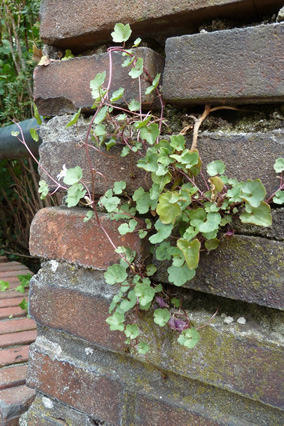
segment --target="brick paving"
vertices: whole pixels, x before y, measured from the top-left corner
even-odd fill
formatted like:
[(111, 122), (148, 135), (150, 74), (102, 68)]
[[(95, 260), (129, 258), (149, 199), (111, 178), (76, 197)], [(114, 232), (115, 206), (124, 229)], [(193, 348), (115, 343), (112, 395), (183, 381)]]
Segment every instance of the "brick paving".
[(28, 358), (29, 346), (36, 339), (36, 324), (33, 319), (28, 318), (26, 313), (19, 306), (24, 297), (28, 301), (28, 290), (23, 294), (19, 293), (14, 290), (20, 283), (16, 275), (24, 275), (31, 273), (27, 267), (15, 261), (9, 263), (4, 256), (0, 256), (0, 280), (7, 281), (11, 284), (9, 290), (0, 293), (0, 424), (4, 426), (17, 425), (20, 415), (26, 411), (33, 400), (35, 396), (35, 391), (26, 386), (26, 374)]

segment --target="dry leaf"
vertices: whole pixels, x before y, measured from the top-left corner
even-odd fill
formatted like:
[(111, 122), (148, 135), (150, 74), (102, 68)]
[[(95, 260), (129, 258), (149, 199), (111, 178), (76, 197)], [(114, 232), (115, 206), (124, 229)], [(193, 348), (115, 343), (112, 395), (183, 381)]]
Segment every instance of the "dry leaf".
[(49, 57), (44, 55), (45, 56), (42, 56), (38, 64), (38, 66), (47, 66), (49, 65), (51, 61)]
[(33, 45), (33, 54), (32, 59), (36, 62), (40, 62), (41, 58), (43, 55), (43, 53), (41, 49), (37, 48), (37, 46), (35, 45)]

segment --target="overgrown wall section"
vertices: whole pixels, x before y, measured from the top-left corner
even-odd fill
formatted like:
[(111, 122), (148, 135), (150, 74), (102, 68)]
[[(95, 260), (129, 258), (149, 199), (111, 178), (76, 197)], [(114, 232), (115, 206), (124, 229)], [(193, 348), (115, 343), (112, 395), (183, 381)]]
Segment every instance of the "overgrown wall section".
[[(30, 244), (31, 253), (43, 258), (42, 269), (32, 280), (30, 292), (30, 313), (38, 324), (38, 337), (30, 352), (28, 384), (37, 390), (37, 397), (28, 413), (28, 425), (98, 425), (274, 425), (283, 423), (283, 355), (284, 209), (273, 209), (273, 226), (261, 230), (235, 223), (235, 235), (224, 238), (216, 251), (202, 256), (200, 270), (194, 279), (179, 289), (168, 286), (170, 291), (177, 292), (195, 325), (207, 324), (218, 307), (218, 315), (201, 332), (201, 340), (193, 350), (178, 345), (176, 333), (166, 328), (158, 328), (147, 314), (141, 316), (139, 324), (147, 341), (152, 344), (148, 356), (128, 354), (123, 333), (110, 331), (105, 319), (109, 316), (108, 309), (116, 289), (104, 282), (104, 270), (117, 260), (117, 256), (102, 234), (94, 219), (84, 223), (85, 208), (68, 209), (64, 206), (40, 210), (33, 221)], [(278, 1), (229, 0), (178, 2), (113, 2), (86, 0), (82, 3), (44, 0), (42, 4), (42, 39), (50, 45), (46, 49), (55, 60), (46, 66), (37, 67), (34, 76), (34, 95), (40, 114), (51, 116), (42, 126), (41, 164), (55, 177), (65, 164), (68, 169), (80, 164), (86, 177), (89, 173), (81, 143), (87, 124), (86, 118), (81, 118), (77, 127), (65, 128), (71, 116), (79, 107), (88, 115), (91, 109), (89, 82), (97, 72), (108, 71), (104, 49), (116, 21), (132, 24), (135, 37), (147, 38), (147, 46), (139, 50), (153, 78), (157, 72), (162, 72), (163, 95), (168, 103), (169, 127), (178, 134), (187, 124), (187, 117), (199, 104), (228, 105), (252, 111), (259, 110), (263, 117), (263, 127), (253, 121), (247, 127), (241, 121), (228, 131), (223, 118), (215, 117), (215, 129), (200, 134), (199, 149), (204, 162), (221, 159), (227, 164), (228, 174), (243, 180), (261, 178), (268, 192), (273, 194), (278, 183), (273, 170), (274, 160), (284, 154), (283, 110), (284, 88), (283, 68), (284, 24), (271, 17), (283, 4)], [(91, 162), (104, 177), (95, 180), (95, 192), (101, 195), (118, 180), (126, 180), (129, 195), (139, 186), (147, 188), (147, 176), (135, 166), (135, 161), (120, 157), (120, 150), (116, 148), (103, 154), (91, 151)], [(142, 259), (148, 252), (147, 244), (134, 235), (120, 236), (116, 229), (119, 225), (102, 212), (101, 216), (104, 226), (118, 245), (130, 245)], [(127, 87), (129, 99), (137, 97), (136, 87), (131, 85), (118, 65), (115, 69), (115, 87)], [(66, 61), (58, 60), (59, 49), (68, 49), (84, 55)], [(158, 264), (158, 270), (154, 280), (166, 283), (165, 264)], [(201, 30), (217, 23), (234, 28), (210, 32)], [(144, 98), (144, 109), (157, 108), (152, 98)], [(264, 25), (260, 23), (264, 14), (271, 14)]]

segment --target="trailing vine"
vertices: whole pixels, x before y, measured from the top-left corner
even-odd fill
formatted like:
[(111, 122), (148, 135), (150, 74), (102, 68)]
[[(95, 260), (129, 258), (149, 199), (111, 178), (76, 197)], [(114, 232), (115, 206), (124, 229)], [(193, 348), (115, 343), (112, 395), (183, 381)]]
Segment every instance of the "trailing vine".
[[(263, 226), (271, 226), (272, 220), (269, 203), (284, 204), (284, 185), (283, 180), (284, 158), (277, 159), (274, 165), (275, 172), (279, 174), (279, 189), (267, 198), (265, 188), (259, 179), (240, 181), (225, 174), (225, 164), (219, 160), (207, 164), (206, 169), (209, 179), (205, 177), (203, 164), (198, 151), (198, 129), (210, 112), (222, 108), (206, 105), (204, 113), (198, 118), (192, 116), (194, 128), (192, 146), (188, 147), (183, 134), (164, 135), (166, 127), (163, 115), (164, 106), (160, 86), (160, 74), (152, 78), (144, 66), (142, 58), (136, 56), (135, 50), (141, 40), (137, 39), (131, 49), (125, 49), (125, 42), (131, 37), (130, 25), (116, 24), (112, 36), (114, 42), (121, 43), (119, 47), (108, 47), (109, 61), (109, 72), (106, 80), (106, 72), (98, 73), (90, 83), (90, 88), (94, 102), (94, 114), (90, 121), (82, 146), (86, 153), (86, 160), (92, 176), (90, 184), (85, 181), (81, 167), (63, 168), (58, 176), (54, 177), (44, 170), (52, 182), (52, 191), (45, 180), (40, 181), (40, 191), (42, 199), (60, 189), (67, 192), (65, 199), (67, 206), (71, 208), (80, 203), (89, 208), (83, 221), (94, 220), (120, 258), (119, 262), (108, 267), (104, 275), (107, 284), (119, 286), (119, 290), (113, 298), (109, 310), (110, 315), (106, 320), (112, 330), (125, 332), (126, 343), (139, 353), (146, 354), (150, 348), (147, 342), (140, 339), (139, 312), (152, 310), (154, 322), (161, 327), (167, 326), (178, 333), (178, 343), (192, 349), (199, 341), (199, 328), (194, 327), (178, 298), (168, 296), (160, 283), (155, 282), (156, 267), (154, 263), (141, 262), (134, 251), (127, 247), (117, 247), (102, 224), (98, 210), (102, 208), (107, 212), (112, 220), (123, 221), (118, 228), (119, 234), (135, 233), (149, 242), (155, 260), (171, 262), (167, 270), (169, 282), (179, 287), (194, 278), (199, 264), (201, 251), (214, 251), (220, 243), (220, 230), (229, 235), (233, 234), (232, 221), (238, 217), (242, 222)], [(134, 154), (138, 158), (136, 166), (150, 175), (152, 183), (147, 190), (139, 186), (131, 197), (126, 191), (126, 181), (118, 181), (97, 200), (95, 189), (95, 180), (100, 171), (93, 168), (89, 153), (90, 149), (103, 150), (104, 145), (107, 151), (116, 145), (122, 146), (121, 157)], [(113, 52), (120, 52), (125, 59), (121, 66), (130, 68), (129, 76), (138, 81), (138, 100), (121, 103), (124, 98), (124, 88), (119, 88), (110, 94), (113, 73), (112, 56)], [(144, 95), (155, 93), (160, 102), (160, 115), (156, 116), (151, 112), (143, 113), (141, 80), (149, 83)], [(66, 127), (78, 124), (80, 109), (72, 118)], [(25, 143), (21, 129), (18, 138)], [(131, 321), (129, 311), (135, 312)]]

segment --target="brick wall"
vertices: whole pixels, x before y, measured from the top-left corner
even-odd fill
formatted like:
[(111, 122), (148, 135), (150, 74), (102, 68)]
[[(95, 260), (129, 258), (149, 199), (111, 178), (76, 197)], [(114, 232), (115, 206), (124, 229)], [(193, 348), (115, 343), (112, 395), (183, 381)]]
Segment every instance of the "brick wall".
[[(283, 423), (283, 356), (284, 208), (273, 210), (274, 225), (262, 230), (235, 223), (236, 234), (231, 239), (224, 239), (217, 250), (202, 257), (199, 271), (195, 278), (177, 291), (188, 308), (196, 325), (206, 324), (218, 306), (219, 312), (215, 319), (201, 331), (201, 342), (192, 350), (179, 346), (172, 330), (157, 327), (146, 314), (140, 321), (141, 329), (152, 345), (148, 356), (128, 354), (123, 333), (110, 331), (105, 321), (111, 300), (116, 290), (104, 282), (104, 270), (117, 259), (94, 221), (82, 222), (86, 212), (79, 208), (69, 209), (62, 207), (42, 209), (34, 219), (31, 230), (30, 253), (42, 258), (42, 268), (32, 280), (30, 292), (30, 314), (37, 322), (38, 336), (30, 351), (27, 380), (29, 386), (36, 389), (38, 395), (28, 413), (28, 425), (181, 425), (274, 425)], [(203, 160), (224, 159), (229, 173), (242, 180), (261, 178), (269, 194), (278, 187), (272, 166), (276, 157), (283, 156), (284, 147), (283, 114), (284, 86), (283, 67), (284, 23), (276, 23), (276, 14), (284, 2), (275, 0), (147, 1), (69, 0), (43, 0), (41, 8), (41, 35), (48, 52), (56, 58), (57, 52), (67, 48), (82, 56), (66, 61), (56, 61), (45, 67), (36, 67), (34, 75), (34, 95), (40, 114), (51, 117), (41, 126), (42, 145), (40, 149), (41, 163), (53, 175), (57, 175), (65, 163), (67, 168), (79, 165), (88, 173), (79, 141), (87, 126), (85, 119), (80, 119), (77, 129), (65, 127), (74, 111), (80, 107), (88, 115), (92, 104), (88, 82), (98, 73), (108, 68), (104, 50), (115, 22), (131, 23), (134, 35), (147, 39), (148, 47), (139, 48), (151, 75), (162, 72), (163, 94), (169, 105), (169, 123), (175, 125), (191, 109), (207, 102), (217, 105), (241, 106), (249, 112), (260, 111), (263, 126), (258, 128), (260, 121), (234, 126), (226, 132), (223, 116), (218, 117), (220, 130), (200, 133), (199, 147)], [(110, 156), (91, 153), (91, 161), (108, 179), (96, 179), (95, 192), (100, 195), (117, 180), (125, 180), (130, 194), (139, 186), (147, 187), (147, 177), (127, 159), (121, 159), (119, 149), (113, 149)], [(118, 235), (117, 224), (102, 213), (100, 218), (116, 243), (133, 247), (142, 258), (148, 249), (138, 237)], [(127, 100), (135, 97), (136, 90), (118, 67), (115, 77), (115, 88), (127, 86)], [(165, 264), (157, 262), (158, 271), (155, 279), (166, 284)], [(144, 109), (157, 108), (151, 97), (143, 100)], [(220, 31), (206, 31), (210, 26)]]

